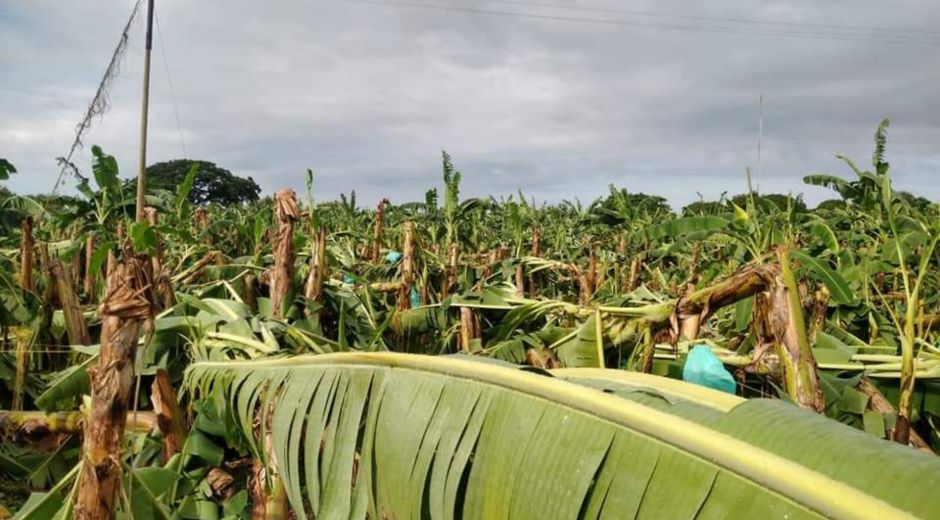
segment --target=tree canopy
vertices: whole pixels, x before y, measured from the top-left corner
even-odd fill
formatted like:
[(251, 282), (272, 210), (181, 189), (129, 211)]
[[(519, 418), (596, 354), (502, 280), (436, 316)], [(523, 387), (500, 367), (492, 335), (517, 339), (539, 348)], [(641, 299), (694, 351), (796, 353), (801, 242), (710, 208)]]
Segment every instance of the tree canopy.
[[(797, 212), (802, 213), (807, 211), (807, 207), (801, 196), (794, 196), (787, 194), (765, 193), (759, 194), (755, 192), (753, 195), (754, 202), (759, 208), (766, 209), (770, 203), (779, 210), (784, 211), (790, 208)], [(731, 201), (735, 204), (741, 207), (746, 207), (748, 200), (748, 193), (732, 196)]]
[[(747, 207), (749, 195), (744, 193), (729, 197), (724, 194), (718, 201), (708, 201), (702, 200), (691, 203), (682, 209), (682, 215), (686, 216), (723, 213), (732, 211), (733, 207), (729, 202), (743, 208)], [(755, 192), (752, 197), (755, 204), (761, 211), (770, 211), (774, 210), (785, 211), (789, 208), (798, 213), (803, 213), (807, 212), (807, 207), (801, 196), (795, 196), (771, 193), (765, 194), (759, 194)]]
[[(148, 189), (175, 191), (182, 182), (193, 165), (198, 165), (198, 173), (193, 187), (189, 194), (189, 201), (194, 204), (217, 203), (223, 205), (234, 205), (259, 199), (261, 189), (251, 177), (244, 178), (235, 175), (228, 170), (208, 161), (184, 159), (178, 159), (149, 165), (147, 169), (147, 177)], [(130, 180), (129, 184), (136, 184), (136, 180)]]

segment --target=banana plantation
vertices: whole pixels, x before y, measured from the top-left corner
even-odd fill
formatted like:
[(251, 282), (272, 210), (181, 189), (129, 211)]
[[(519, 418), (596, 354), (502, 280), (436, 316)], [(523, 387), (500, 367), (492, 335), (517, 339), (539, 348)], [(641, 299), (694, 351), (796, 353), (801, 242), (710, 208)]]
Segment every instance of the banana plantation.
[[(525, 195), (463, 199), (460, 173), (446, 152), (442, 157), (443, 183), (417, 202), (323, 200), (309, 171), (304, 192), (282, 190), (261, 201), (229, 206), (190, 204), (188, 196), (200, 171), (194, 167), (175, 191), (149, 190), (142, 208), (118, 173), (117, 161), (96, 146), (88, 178), (77, 175), (79, 196), (64, 201), (4, 194), (0, 208), (0, 446), (2, 515), (23, 519), (233, 519), (266, 518), (447, 519), (940, 518), (940, 253), (940, 205), (892, 188), (886, 153), (887, 120), (876, 130), (871, 160), (843, 159), (845, 171), (805, 177), (806, 184), (830, 189), (833, 199), (809, 210), (800, 198), (748, 193), (672, 210), (663, 199), (616, 188), (593, 202), (536, 203)], [(0, 181), (18, 174), (14, 164), (0, 159)]]

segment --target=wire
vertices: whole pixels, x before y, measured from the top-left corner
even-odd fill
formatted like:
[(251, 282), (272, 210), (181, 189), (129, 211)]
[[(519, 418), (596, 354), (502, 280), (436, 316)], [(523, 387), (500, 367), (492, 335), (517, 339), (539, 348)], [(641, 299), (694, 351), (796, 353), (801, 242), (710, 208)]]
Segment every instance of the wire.
[(588, 5), (565, 5), (547, 2), (538, 2), (518, 0), (489, 0), (490, 2), (576, 11), (625, 14), (632, 16), (724, 22), (734, 23), (768, 25), (786, 27), (796, 27), (880, 33), (888, 31), (913, 33), (934, 36), (940, 36), (940, 30), (928, 29), (919, 29), (907, 27), (883, 27), (829, 24), (768, 20), (766, 19), (724, 17), (665, 13), (600, 7)]
[(78, 170), (74, 166), (72, 159), (76, 151), (83, 147), (83, 135), (91, 127), (92, 121), (95, 117), (103, 117), (104, 113), (110, 108), (109, 95), (110, 88), (119, 73), (121, 62), (128, 48), (129, 36), (132, 26), (140, 10), (142, 0), (137, 0), (126, 23), (106, 69), (99, 83), (95, 93), (81, 121), (77, 124), (75, 136), (67, 155), (56, 159), (61, 167), (51, 194), (56, 194), (67, 171), (71, 168), (74, 174), (78, 175)]
[(185, 142), (182, 132), (177, 102), (171, 77), (160, 24), (159, 17), (155, 12), (155, 18), (157, 30), (158, 42), (163, 59), (164, 67), (174, 112), (180, 143), (184, 158), (188, 157)]
[(407, 7), (436, 10), (513, 17), (546, 20), (661, 29), (700, 32), (773, 36), (842, 41), (862, 41), (892, 44), (912, 44), (940, 46), (940, 39), (921, 39), (873, 36), (804, 31), (787, 31), (771, 29), (750, 29), (737, 27), (667, 23), (656, 23), (619, 19), (603, 19), (507, 11), (404, 1), (378, 0), (330, 0), (335, 2), (396, 7)]

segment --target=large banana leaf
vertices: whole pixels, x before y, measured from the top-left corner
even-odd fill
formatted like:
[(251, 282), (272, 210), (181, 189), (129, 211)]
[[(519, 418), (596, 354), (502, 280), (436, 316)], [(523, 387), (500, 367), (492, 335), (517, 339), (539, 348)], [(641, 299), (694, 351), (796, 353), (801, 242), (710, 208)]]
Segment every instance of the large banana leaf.
[(806, 269), (816, 274), (823, 282), (830, 292), (834, 301), (840, 304), (851, 305), (855, 304), (856, 298), (848, 284), (842, 276), (837, 271), (833, 270), (823, 262), (816, 258), (800, 250), (791, 250), (791, 255), (804, 265)]
[(727, 219), (716, 216), (695, 216), (693, 217), (684, 217), (639, 229), (633, 232), (630, 239), (633, 243), (642, 240), (652, 241), (667, 237), (677, 237), (694, 233), (701, 233), (706, 234), (725, 229), (729, 223)]
[(556, 351), (560, 361), (566, 367), (603, 367), (603, 333), (601, 329), (602, 321), (596, 312), (588, 318), (576, 331), (570, 334), (563, 342), (556, 346)]
[(591, 386), (597, 386), (605, 390), (629, 392), (633, 391), (653, 393), (668, 401), (674, 400), (683, 400), (701, 406), (728, 413), (735, 407), (747, 401), (743, 398), (703, 386), (690, 384), (674, 379), (638, 372), (618, 370), (583, 368), (562, 368), (551, 370), (552, 374), (563, 379)]
[(828, 250), (834, 254), (838, 254), (841, 249), (839, 245), (838, 239), (835, 233), (829, 225), (821, 217), (817, 220), (812, 221), (809, 225), (810, 234), (819, 242), (823, 244)]
[[(480, 362), (460, 356), (423, 356), (383, 353), (346, 353), (259, 361), (192, 364), (187, 374), (187, 386), (197, 397), (212, 399), (243, 437), (235, 441), (278, 469), (296, 515), (320, 518), (540, 518), (936, 518), (940, 513), (936, 490), (940, 484), (940, 462), (919, 452), (877, 439), (779, 401), (760, 400), (708, 406), (709, 394), (665, 388), (662, 392), (653, 378), (633, 383), (594, 373), (566, 373), (575, 383), (493, 362)], [(272, 434), (273, 457), (266, 456), (253, 432), (253, 420), (264, 409), (262, 431)]]

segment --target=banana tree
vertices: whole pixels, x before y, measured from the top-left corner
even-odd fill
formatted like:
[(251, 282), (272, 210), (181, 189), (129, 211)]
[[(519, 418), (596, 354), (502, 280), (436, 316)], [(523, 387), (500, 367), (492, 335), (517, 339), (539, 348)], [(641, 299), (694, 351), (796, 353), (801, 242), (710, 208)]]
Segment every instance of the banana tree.
[[(455, 357), (432, 357), (397, 354), (341, 354), (243, 363), (196, 363), (187, 372), (187, 389), (218, 407), (232, 434), (229, 444), (259, 457), (284, 480), (290, 506), (297, 517), (393, 518), (623, 518), (627, 517), (802, 518), (930, 518), (940, 514), (940, 504), (931, 494), (940, 481), (940, 463), (935, 458), (866, 436), (860, 432), (774, 400), (739, 401), (674, 382), (664, 386), (649, 378), (640, 384), (619, 380), (620, 371), (607, 374), (566, 372), (563, 379), (525, 371), (512, 366)], [(268, 455), (261, 439), (272, 434), (274, 451)]]

